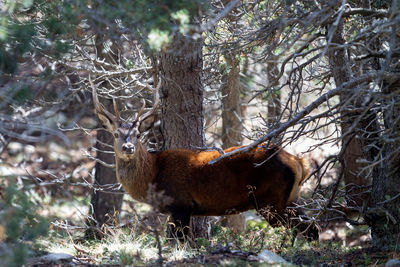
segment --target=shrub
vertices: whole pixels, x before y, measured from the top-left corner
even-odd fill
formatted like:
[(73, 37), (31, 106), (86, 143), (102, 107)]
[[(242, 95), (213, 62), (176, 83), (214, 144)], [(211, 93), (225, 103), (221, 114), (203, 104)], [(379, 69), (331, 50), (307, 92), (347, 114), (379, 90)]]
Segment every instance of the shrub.
[(42, 217), (37, 214), (38, 203), (33, 200), (29, 191), (18, 190), (14, 183), (9, 185), (10, 186), (4, 187), (3, 198), (0, 202), (0, 222), (4, 230), (4, 239), (5, 243), (0, 248), (0, 259), (4, 266), (19, 266), (24, 265), (31, 251), (31, 247), (34, 240), (40, 236), (46, 235), (48, 231), (48, 222)]

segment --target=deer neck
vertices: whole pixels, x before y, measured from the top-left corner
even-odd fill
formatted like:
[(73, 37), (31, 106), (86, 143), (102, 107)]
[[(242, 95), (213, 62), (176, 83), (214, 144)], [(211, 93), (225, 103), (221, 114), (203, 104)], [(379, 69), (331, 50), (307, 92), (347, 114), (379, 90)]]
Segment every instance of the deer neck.
[(116, 160), (117, 176), (118, 180), (122, 185), (127, 193), (129, 193), (131, 197), (138, 201), (145, 202), (149, 188), (149, 185), (152, 184), (155, 178), (155, 160), (153, 155), (147, 151), (143, 145), (139, 143), (136, 145), (135, 152), (132, 158), (129, 159), (116, 156)]

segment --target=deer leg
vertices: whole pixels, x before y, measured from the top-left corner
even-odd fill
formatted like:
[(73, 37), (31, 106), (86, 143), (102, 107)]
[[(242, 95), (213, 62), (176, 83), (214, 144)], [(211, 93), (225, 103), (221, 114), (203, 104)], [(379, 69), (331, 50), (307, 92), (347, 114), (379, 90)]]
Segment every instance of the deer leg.
[(167, 227), (167, 237), (177, 239), (182, 242), (186, 239), (190, 232), (190, 212), (183, 210), (182, 210), (177, 209), (172, 212), (171, 213), (171, 217)]

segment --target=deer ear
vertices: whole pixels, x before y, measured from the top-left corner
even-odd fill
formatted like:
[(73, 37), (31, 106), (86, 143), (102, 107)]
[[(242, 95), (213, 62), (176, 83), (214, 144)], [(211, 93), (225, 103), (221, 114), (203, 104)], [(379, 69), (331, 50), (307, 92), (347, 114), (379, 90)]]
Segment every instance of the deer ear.
[(154, 125), (156, 116), (152, 115), (153, 116), (150, 116), (143, 121), (141, 123), (139, 127), (139, 132), (142, 133), (147, 131)]
[(116, 126), (111, 119), (106, 116), (106, 115), (99, 113), (98, 112), (98, 117), (100, 121), (105, 127), (108, 131), (113, 132), (116, 130)]

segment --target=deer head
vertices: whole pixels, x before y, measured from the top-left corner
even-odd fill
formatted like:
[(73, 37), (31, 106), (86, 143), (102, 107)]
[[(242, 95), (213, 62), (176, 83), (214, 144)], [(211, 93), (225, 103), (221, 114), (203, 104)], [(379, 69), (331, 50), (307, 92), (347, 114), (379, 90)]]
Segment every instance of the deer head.
[(92, 95), (96, 114), (97, 113), (98, 117), (105, 127), (114, 137), (114, 150), (117, 157), (126, 160), (131, 160), (134, 156), (136, 150), (141, 143), (140, 139), (143, 133), (150, 129), (154, 122), (154, 118), (152, 116), (156, 110), (159, 103), (159, 90), (161, 81), (158, 81), (157, 89), (149, 86), (150, 85), (138, 84), (141, 86), (150, 89), (153, 93), (154, 100), (152, 108), (148, 111), (144, 113), (145, 109), (145, 100), (142, 98), (142, 106), (134, 120), (123, 121), (120, 117), (115, 99), (113, 98), (114, 111), (115, 115), (108, 111), (99, 101), (96, 88), (89, 77), (89, 81), (92, 88)]

